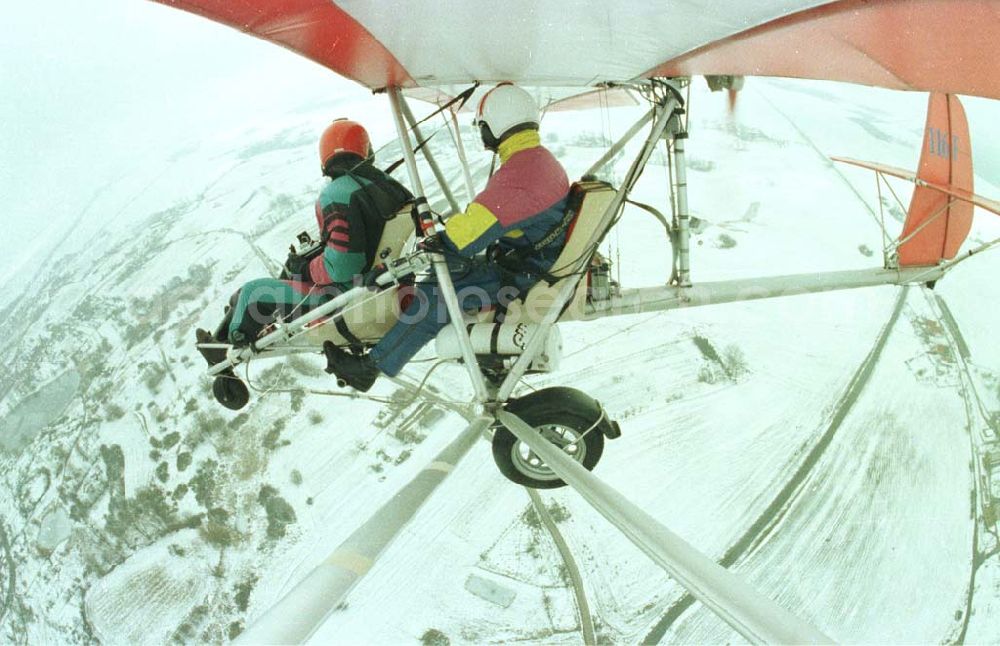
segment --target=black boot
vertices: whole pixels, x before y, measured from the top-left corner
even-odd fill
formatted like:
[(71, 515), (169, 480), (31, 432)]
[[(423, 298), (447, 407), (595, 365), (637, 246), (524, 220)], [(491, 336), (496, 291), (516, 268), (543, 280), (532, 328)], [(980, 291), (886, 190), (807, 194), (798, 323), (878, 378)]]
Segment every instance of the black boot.
[(328, 361), (326, 372), (335, 375), (338, 379), (360, 392), (367, 392), (375, 382), (379, 374), (378, 369), (369, 355), (354, 355), (336, 346), (332, 342), (326, 341), (323, 346), (325, 355)]
[[(199, 351), (211, 367), (212, 366), (226, 360), (227, 356), (226, 350), (222, 348), (204, 348), (198, 347)], [(200, 328), (196, 330), (196, 340), (198, 344), (204, 344), (221, 343), (208, 331)]]

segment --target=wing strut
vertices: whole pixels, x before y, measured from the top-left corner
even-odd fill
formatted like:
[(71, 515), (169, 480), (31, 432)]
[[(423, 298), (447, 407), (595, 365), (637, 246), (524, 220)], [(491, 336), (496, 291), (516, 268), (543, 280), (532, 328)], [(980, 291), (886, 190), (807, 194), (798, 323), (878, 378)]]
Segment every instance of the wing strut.
[(235, 640), (235, 644), (286, 643), (303, 643), (320, 628), (326, 619), (354, 586), (371, 568), (391, 543), (492, 422), (492, 418), (478, 417), (470, 419), (469, 427), (439, 453), (429, 464), (346, 539), (317, 566)]
[[(463, 313), (454, 288), (447, 262), (441, 254), (431, 254), (434, 272), (447, 308), (450, 322), (456, 333), (461, 346), (463, 359), (478, 401), (485, 401), (487, 397), (487, 387), (482, 373), (479, 368), (463, 319)], [(405, 99), (398, 87), (390, 87), (388, 92), (399, 139), (402, 146), (413, 191), (417, 198), (416, 204), (422, 226), (427, 223), (424, 234), (429, 235), (434, 233), (435, 225), (429, 209), (419, 174), (411, 141), (404, 120), (404, 109)]]
[(515, 415), (501, 410), (498, 415), (500, 422), (526, 444), (563, 480), (570, 485), (592, 506), (693, 595), (744, 637), (753, 643), (833, 643), (831, 639), (816, 628), (764, 596), (739, 577), (708, 558), (545, 439), (532, 427)]

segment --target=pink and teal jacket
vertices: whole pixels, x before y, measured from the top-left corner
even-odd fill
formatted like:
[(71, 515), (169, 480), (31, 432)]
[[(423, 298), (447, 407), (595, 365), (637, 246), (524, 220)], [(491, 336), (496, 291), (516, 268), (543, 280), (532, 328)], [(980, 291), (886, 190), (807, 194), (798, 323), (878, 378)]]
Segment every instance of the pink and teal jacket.
[[(348, 208), (353, 193), (361, 188), (364, 179), (349, 175), (341, 175), (327, 184), (320, 193), (315, 205), (315, 213), (321, 236), (328, 233), (329, 237), (323, 252), (309, 263), (309, 273), (312, 280), (316, 285), (333, 285), (343, 288), (349, 287), (354, 276), (362, 271), (366, 263), (363, 241), (364, 232), (360, 230), (352, 231), (351, 218), (348, 217)], [(363, 223), (355, 221), (354, 228), (359, 228)]]

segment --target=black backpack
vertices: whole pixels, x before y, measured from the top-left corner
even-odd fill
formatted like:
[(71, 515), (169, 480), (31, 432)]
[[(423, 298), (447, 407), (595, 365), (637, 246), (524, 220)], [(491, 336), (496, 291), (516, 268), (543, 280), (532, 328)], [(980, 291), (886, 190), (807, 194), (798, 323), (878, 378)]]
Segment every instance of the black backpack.
[[(385, 173), (369, 164), (362, 164), (350, 170), (335, 170), (331, 177), (335, 179), (342, 175), (351, 176), (361, 187), (352, 194), (347, 211), (353, 243), (360, 245), (365, 251), (365, 272), (375, 263), (379, 243), (387, 221), (393, 219), (402, 208), (414, 200), (413, 196), (407, 188)], [(363, 232), (362, 240), (353, 239), (359, 232)]]

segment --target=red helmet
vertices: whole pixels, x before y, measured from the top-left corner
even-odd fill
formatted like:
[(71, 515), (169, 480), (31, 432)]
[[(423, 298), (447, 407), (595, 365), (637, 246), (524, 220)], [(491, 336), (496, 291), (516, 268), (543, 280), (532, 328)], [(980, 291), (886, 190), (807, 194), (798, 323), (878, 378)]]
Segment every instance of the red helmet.
[(367, 159), (372, 156), (372, 150), (369, 135), (363, 126), (357, 122), (342, 118), (336, 120), (326, 128), (320, 139), (319, 148), (321, 167), (325, 173), (329, 161), (335, 156), (342, 153), (352, 153), (363, 159)]

